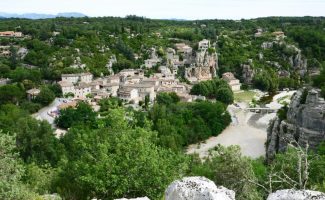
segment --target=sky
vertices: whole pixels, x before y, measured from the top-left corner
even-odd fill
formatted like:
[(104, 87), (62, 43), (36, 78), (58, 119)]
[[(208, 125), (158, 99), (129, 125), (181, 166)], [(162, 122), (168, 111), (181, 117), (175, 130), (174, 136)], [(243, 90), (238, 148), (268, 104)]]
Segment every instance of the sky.
[(325, 0), (0, 0), (0, 12), (15, 13), (21, 14), (26, 13), (56, 14), (60, 12), (79, 12), (91, 17), (100, 16), (119, 16), (123, 17), (132, 14), (149, 18), (160, 19), (169, 19), (173, 18), (180, 19), (233, 19), (252, 18), (272, 16), (325, 16)]

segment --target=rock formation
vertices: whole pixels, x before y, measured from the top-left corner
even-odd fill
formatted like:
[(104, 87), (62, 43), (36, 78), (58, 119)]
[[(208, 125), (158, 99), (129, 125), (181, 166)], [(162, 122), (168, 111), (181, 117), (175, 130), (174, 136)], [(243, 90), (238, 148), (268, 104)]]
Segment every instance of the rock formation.
[(307, 59), (303, 59), (301, 54), (301, 50), (299, 50), (295, 56), (289, 58), (289, 62), (292, 68), (296, 70), (298, 70), (299, 73), (302, 77), (307, 71)]
[(320, 91), (313, 89), (308, 91), (307, 97), (302, 90), (297, 91), (295, 95), (293, 96), (286, 115), (286, 119), (281, 120), (278, 116), (270, 122), (267, 132), (266, 153), (267, 160), (271, 160), (276, 152), (286, 151), (287, 145), (293, 141), (297, 142), (300, 146), (304, 147), (307, 143), (311, 149), (315, 149), (321, 142), (325, 140), (325, 102), (323, 98), (319, 98)]
[(165, 200), (235, 200), (235, 192), (226, 188), (216, 186), (215, 183), (203, 177), (187, 177), (180, 180), (174, 181), (167, 189), (165, 193)]
[(128, 199), (124, 198), (120, 199), (114, 199), (117, 200), (151, 200), (147, 197), (141, 197), (139, 198), (134, 198)]
[(114, 75), (113, 66), (114, 63), (117, 63), (117, 60), (115, 55), (112, 55), (108, 61), (108, 64), (107, 62), (106, 67), (111, 75)]
[(185, 78), (192, 82), (193, 82), (212, 79), (212, 78), (216, 77), (218, 68), (218, 58), (217, 53), (211, 53), (211, 54), (207, 51), (199, 51), (201, 52), (197, 52), (196, 57), (195, 63), (190, 67), (185, 69)]
[(251, 66), (246, 64), (242, 64), (241, 66), (242, 68), (242, 72), (243, 82), (246, 84), (251, 84), (254, 76), (255, 74), (255, 73)]
[(295, 190), (289, 189), (291, 190), (286, 189), (288, 190), (279, 190), (274, 193), (270, 194), (267, 199), (268, 200), (325, 200), (325, 194), (320, 192), (307, 190)]

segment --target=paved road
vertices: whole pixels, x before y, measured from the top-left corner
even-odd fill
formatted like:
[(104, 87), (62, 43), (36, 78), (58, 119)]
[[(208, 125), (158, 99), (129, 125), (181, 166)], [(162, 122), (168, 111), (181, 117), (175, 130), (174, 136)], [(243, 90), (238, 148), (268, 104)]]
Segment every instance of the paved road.
[(48, 121), (54, 128), (54, 118), (49, 115), (48, 116), (48, 112), (54, 109), (61, 104), (62, 104), (64, 99), (62, 98), (56, 98), (51, 104), (41, 109), (36, 113), (32, 114), (33, 117), (39, 120), (44, 120)]

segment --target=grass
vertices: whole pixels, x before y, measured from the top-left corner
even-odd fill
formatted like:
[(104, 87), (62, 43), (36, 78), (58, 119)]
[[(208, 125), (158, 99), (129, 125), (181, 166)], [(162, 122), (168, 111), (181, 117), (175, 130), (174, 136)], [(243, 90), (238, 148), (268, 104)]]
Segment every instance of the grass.
[(256, 92), (252, 91), (242, 91), (244, 92), (234, 93), (234, 100), (238, 102), (248, 102), (252, 101), (253, 98), (256, 94)]

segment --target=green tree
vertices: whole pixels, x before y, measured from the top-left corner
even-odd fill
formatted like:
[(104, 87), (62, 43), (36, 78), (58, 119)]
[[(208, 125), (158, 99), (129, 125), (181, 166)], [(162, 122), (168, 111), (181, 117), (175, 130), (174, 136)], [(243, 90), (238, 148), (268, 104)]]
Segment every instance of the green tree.
[(29, 199), (34, 196), (32, 192), (27, 190), (25, 186), (22, 182), (22, 178), (24, 175), (24, 167), (22, 163), (19, 158), (19, 155), (16, 150), (16, 144), (15, 137), (4, 133), (0, 130), (0, 172), (1, 170), (0, 177), (0, 199), (17, 200)]
[(273, 93), (277, 91), (279, 86), (279, 82), (278, 77), (274, 71), (270, 70), (267, 71), (265, 70), (260, 73), (254, 76), (253, 81), (254, 86), (259, 89), (264, 91), (268, 91), (269, 93)]
[(144, 106), (146, 110), (148, 109), (150, 101), (150, 99), (149, 95), (146, 95), (145, 97)]
[(56, 124), (60, 127), (66, 129), (78, 124), (81, 124), (93, 127), (96, 127), (96, 122), (95, 124), (96, 118), (96, 114), (93, 110), (90, 105), (86, 103), (80, 102), (75, 109), (70, 107), (63, 110), (60, 110), (60, 115), (55, 120)]
[(256, 181), (256, 179), (250, 159), (242, 156), (240, 150), (239, 146), (222, 147), (224, 146), (217, 146), (211, 153), (208, 159), (204, 162), (199, 160), (195, 160), (194, 165), (191, 172), (195, 175), (205, 176), (213, 181), (218, 184), (233, 190), (236, 192), (236, 199), (240, 199), (244, 200), (249, 199), (254, 200), (263, 199), (261, 194), (258, 191), (257, 186), (251, 182)]
[(43, 86), (40, 91), (40, 93), (36, 96), (35, 101), (38, 103), (42, 104), (44, 106), (48, 105), (52, 102), (54, 101), (55, 97), (55, 93), (50, 89), (46, 86)]
[(10, 47), (10, 53), (11, 51), (10, 60), (10, 65), (12, 69), (15, 69), (18, 63), (17, 56), (17, 49), (15, 47), (11, 46)]
[(58, 84), (51, 84), (53, 85), (49, 85), (48, 88), (54, 93), (56, 97), (62, 97), (62, 90), (60, 85)]
[(233, 92), (227, 88), (221, 88), (216, 91), (216, 99), (221, 102), (225, 103), (227, 105), (232, 104), (234, 100)]
[(187, 159), (180, 154), (169, 151), (156, 146), (154, 143), (155, 139), (155, 134), (148, 130), (136, 127), (130, 127), (124, 117), (125, 115), (122, 110), (117, 110), (111, 115), (107, 119), (114, 122), (109, 127), (96, 130), (90, 130), (86, 128), (73, 128), (64, 136), (63, 141), (67, 148), (68, 157), (68, 161), (62, 168), (58, 185), (60, 193), (66, 198), (73, 199), (86, 199), (94, 197), (104, 199), (111, 199), (124, 197), (128, 198), (142, 196), (148, 196), (149, 198), (156, 199), (162, 198), (163, 193), (168, 184), (179, 177), (184, 174), (187, 168)]
[(0, 62), (0, 76), (3, 77), (8, 77), (10, 72), (10, 67), (9, 66), (5, 64)]
[(156, 98), (157, 103), (160, 104), (170, 105), (170, 104), (179, 102), (180, 100), (180, 99), (177, 95), (177, 94), (173, 92), (171, 93), (159, 93)]
[(0, 106), (1, 104), (10, 103), (17, 104), (24, 96), (24, 91), (19, 87), (15, 84), (13, 85), (5, 85), (0, 87)]
[(49, 163), (53, 165), (59, 160), (63, 150), (60, 145), (58, 140), (55, 136), (51, 127), (46, 121), (39, 121), (30, 116), (27, 112), (14, 105), (2, 105), (0, 111), (0, 129), (10, 133), (16, 133), (16, 145), (20, 155), (22, 159), (26, 162), (34, 162), (38, 164), (42, 164)]
[(208, 98), (217, 98), (217, 100), (222, 102), (228, 105), (232, 103), (234, 98), (233, 93), (231, 89), (227, 83), (223, 80), (219, 79), (212, 79), (214, 80), (203, 81), (199, 83), (194, 85), (191, 90), (191, 94), (204, 96)]

